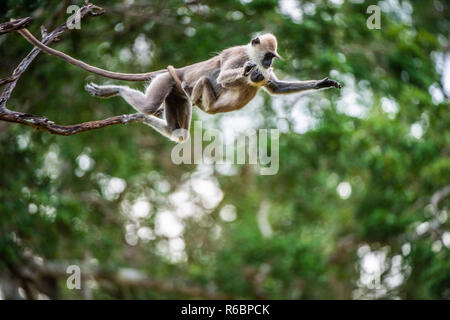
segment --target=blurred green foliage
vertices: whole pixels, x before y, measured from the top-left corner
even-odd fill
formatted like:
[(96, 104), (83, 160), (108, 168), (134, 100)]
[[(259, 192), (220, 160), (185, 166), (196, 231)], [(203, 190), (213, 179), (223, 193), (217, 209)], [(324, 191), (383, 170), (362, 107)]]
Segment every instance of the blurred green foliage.
[[(443, 198), (436, 213), (430, 206), (431, 196), (450, 183), (450, 111), (446, 95), (434, 102), (431, 88), (444, 92), (434, 56), (449, 49), (449, 7), (447, 1), (379, 1), (382, 8), (381, 30), (368, 30), (366, 8), (376, 1), (290, 1), (304, 12), (299, 22), (285, 12), (276, 0), (148, 1), (95, 1), (108, 11), (105, 16), (83, 19), (80, 30), (67, 31), (54, 47), (88, 63), (114, 71), (143, 72), (198, 62), (229, 46), (247, 43), (256, 32), (272, 31), (279, 39), (279, 53), (286, 58), (274, 64), (280, 78), (319, 79), (328, 75), (344, 83), (344, 89), (298, 96), (281, 104), (288, 115), (294, 104), (303, 99), (316, 124), (306, 132), (295, 131), (295, 118), (279, 116), (272, 104), (283, 99), (260, 93), (263, 102), (252, 110), (264, 116), (260, 128), (271, 128), (286, 120), (289, 128), (280, 135), (280, 171), (274, 176), (261, 176), (249, 165), (236, 166), (234, 175), (225, 175), (211, 167), (206, 180), (216, 181), (224, 197), (212, 208), (197, 206), (195, 215), (185, 217), (190, 199), (197, 202), (196, 179), (205, 166), (173, 165), (169, 157), (173, 144), (143, 124), (114, 126), (69, 137), (54, 136), (19, 125), (0, 123), (0, 283), (11, 280), (19, 286), (34, 286), (15, 271), (26, 265), (29, 252), (47, 261), (64, 262), (87, 260), (109, 270), (133, 267), (162, 282), (177, 283), (172, 291), (124, 286), (114, 282), (91, 284), (93, 298), (198, 298), (176, 290), (178, 286), (194, 286), (235, 298), (312, 299), (385, 298), (450, 299), (450, 232), (447, 218), (450, 200)], [(90, 97), (82, 88), (87, 81), (106, 82), (53, 57), (41, 53), (18, 83), (7, 106), (11, 109), (45, 116), (59, 124), (71, 124), (132, 112), (122, 99), (101, 100)], [(69, 1), (6, 0), (0, 4), (1, 22), (17, 17), (33, 16), (30, 30), (37, 35), (41, 24), (51, 30), (68, 18), (65, 9)], [(0, 37), (0, 78), (7, 77), (32, 47), (15, 32)], [(177, 215), (184, 229), (174, 240), (157, 230), (158, 215), (178, 204)], [(47, 280), (56, 288), (56, 298), (81, 298), (82, 291), (66, 289), (64, 278)], [(274, 233), (266, 237), (259, 228), (258, 218), (262, 203), (268, 203), (268, 220)], [(130, 207), (143, 199), (149, 204), (147, 216), (134, 216)], [(231, 222), (221, 216), (226, 205), (234, 206), (237, 217)], [(358, 117), (342, 111), (357, 103), (366, 114)], [(174, 195), (190, 186), (189, 200), (178, 203)], [(218, 128), (224, 116), (201, 116)], [(150, 59), (138, 49), (139, 38), (149, 45)], [(338, 191), (350, 185), (351, 194), (340, 196)], [(440, 224), (431, 232), (426, 232), (438, 220)], [(394, 111), (387, 113), (385, 107), (395, 105)], [(142, 83), (131, 85), (142, 90)], [(358, 100), (344, 98), (353, 94)], [(411, 128), (419, 130), (415, 138)], [(397, 2), (401, 9), (391, 9)]]

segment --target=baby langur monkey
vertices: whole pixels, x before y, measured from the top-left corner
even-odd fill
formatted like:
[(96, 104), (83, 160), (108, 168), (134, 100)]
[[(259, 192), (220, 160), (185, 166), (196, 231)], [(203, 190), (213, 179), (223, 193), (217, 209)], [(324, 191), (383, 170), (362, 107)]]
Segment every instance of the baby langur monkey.
[(237, 78), (235, 81), (229, 82), (223, 85), (217, 82), (217, 77), (221, 69), (214, 70), (212, 73), (205, 76), (198, 80), (192, 89), (183, 81), (182, 86), (187, 92), (191, 92), (191, 100), (193, 105), (196, 105), (204, 111), (210, 113), (225, 112), (225, 109), (218, 109), (215, 104), (224, 93), (231, 90), (240, 90), (240, 87), (248, 85), (259, 87), (265, 84), (269, 79), (268, 74), (265, 74), (257, 68), (257, 64), (251, 61), (247, 61), (242, 68), (242, 77)]
[[(286, 94), (300, 92), (307, 90), (330, 88), (341, 88), (339, 82), (326, 78), (320, 80), (298, 81), (281, 81), (273, 74), (272, 65), (274, 58), (281, 58), (277, 52), (277, 40), (273, 34), (264, 34), (253, 39), (246, 45), (232, 47), (224, 50), (215, 57), (195, 64), (176, 69), (176, 74), (181, 81), (183, 90), (177, 86), (175, 81), (169, 73), (163, 71), (154, 78), (144, 93), (126, 86), (110, 85), (97, 85), (93, 83), (86, 85), (86, 90), (92, 95), (106, 98), (119, 95), (138, 111), (149, 115), (146, 123), (162, 134), (175, 141), (182, 142), (189, 138), (192, 105), (196, 105), (205, 112), (212, 114), (240, 109), (253, 99), (261, 87), (271, 94)], [(162, 119), (155, 116), (163, 108), (166, 116)]]

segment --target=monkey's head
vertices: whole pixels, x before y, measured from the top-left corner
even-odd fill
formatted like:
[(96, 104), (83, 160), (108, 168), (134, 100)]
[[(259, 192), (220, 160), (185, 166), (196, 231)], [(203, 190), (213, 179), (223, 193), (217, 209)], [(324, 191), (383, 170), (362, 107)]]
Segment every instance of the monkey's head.
[(259, 64), (263, 67), (267, 69), (271, 67), (273, 62), (273, 58), (277, 58), (281, 59), (281, 56), (277, 52), (277, 40), (275, 36), (269, 33), (253, 38), (250, 43), (248, 52), (251, 59)]

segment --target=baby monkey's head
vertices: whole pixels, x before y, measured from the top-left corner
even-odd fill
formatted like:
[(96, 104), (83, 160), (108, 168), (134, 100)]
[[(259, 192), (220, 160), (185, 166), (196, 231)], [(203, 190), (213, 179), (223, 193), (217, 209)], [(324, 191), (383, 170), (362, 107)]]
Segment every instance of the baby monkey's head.
[(256, 83), (256, 84), (265, 80), (265, 77), (263, 73), (257, 68), (255, 68), (252, 72), (250, 76), (250, 80), (254, 83)]

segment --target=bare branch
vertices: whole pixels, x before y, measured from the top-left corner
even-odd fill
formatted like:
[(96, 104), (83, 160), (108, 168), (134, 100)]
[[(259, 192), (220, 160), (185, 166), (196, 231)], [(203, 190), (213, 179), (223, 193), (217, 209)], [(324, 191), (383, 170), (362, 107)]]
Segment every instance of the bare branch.
[(31, 18), (29, 17), (25, 17), (27, 18), (16, 19), (18, 20), (13, 20), (9, 22), (1, 23), (0, 26), (0, 35), (16, 30), (18, 30), (24, 28), (29, 25), (30, 21), (31, 23)]
[[(26, 70), (31, 63), (40, 51), (38, 48), (34, 48), (21, 62), (16, 68), (13, 72), (11, 79), (14, 78), (14, 80), (7, 83), (2, 92), (0, 96), (0, 114), (6, 113), (6, 103), (9, 99), (13, 90), (14, 89), (19, 78)], [(52, 42), (68, 28), (66, 23), (64, 23), (46, 36), (41, 43), (47, 44)], [(99, 8), (91, 4), (88, 4), (79, 9), (79, 15), (81, 20), (87, 14), (98, 9)]]
[(18, 78), (16, 77), (12, 76), (7, 78), (1, 79), (0, 80), (0, 86), (7, 84), (16, 80)]
[(103, 120), (91, 121), (73, 125), (58, 125), (46, 118), (30, 114), (8, 110), (3, 113), (0, 113), (0, 120), (27, 125), (47, 133), (59, 135), (68, 136), (87, 131), (98, 129), (117, 124), (125, 124), (137, 122), (147, 122), (148, 116), (140, 113), (115, 116)]
[[(47, 53), (57, 56), (70, 63), (86, 70), (90, 72), (114, 79), (136, 81), (142, 81), (151, 79), (155, 75), (167, 70), (163, 70), (140, 74), (129, 74), (112, 72), (88, 65), (82, 61), (73, 58), (61, 52), (47, 46), (47, 44), (56, 41), (63, 32), (69, 28), (66, 22), (49, 34), (44, 28), (41, 28), (42, 42), (38, 40), (24, 27), (30, 22), (31, 18), (25, 18), (12, 22), (5, 23), (0, 25), (0, 29), (5, 33), (16, 29), (23, 36), (31, 43), (36, 46), (21, 62), (16, 68), (11, 76), (4, 79), (0, 79), (0, 86), (5, 85), (0, 97), (0, 120), (26, 125), (48, 133), (67, 136), (91, 130), (102, 128), (113, 125), (140, 122), (149, 123), (149, 116), (142, 114), (134, 114), (122, 115), (96, 121), (91, 121), (79, 124), (69, 125), (60, 125), (56, 124), (45, 117), (13, 111), (6, 108), (6, 103), (9, 99), (14, 88), (18, 80), (41, 50)], [(77, 14), (81, 18), (88, 14), (92, 16), (100, 15), (104, 13), (103, 9), (86, 1), (86, 5), (81, 8)]]
[[(25, 71), (40, 51), (38, 48), (34, 48), (22, 61), (13, 72), (12, 76), (0, 80), (0, 85), (6, 85), (0, 96), (0, 120), (17, 123), (33, 127), (46, 132), (54, 134), (67, 136), (90, 130), (93, 130), (116, 124), (125, 124), (135, 122), (145, 122), (147, 118), (145, 115), (141, 114), (122, 115), (108, 118), (103, 120), (93, 121), (72, 125), (58, 125), (46, 118), (20, 112), (13, 111), (6, 109), (6, 103), (9, 99), (18, 79)], [(16, 21), (5, 23), (0, 25), (0, 34), (23, 28), (31, 21), (31, 18), (25, 18)], [(67, 24), (65, 23), (50, 33), (42, 32), (43, 38), (42, 44), (30, 34), (33, 39), (43, 46), (52, 42), (67, 29)], [(91, 4), (87, 3), (79, 10), (79, 15), (82, 19), (86, 14), (97, 15), (104, 13), (103, 9)]]

